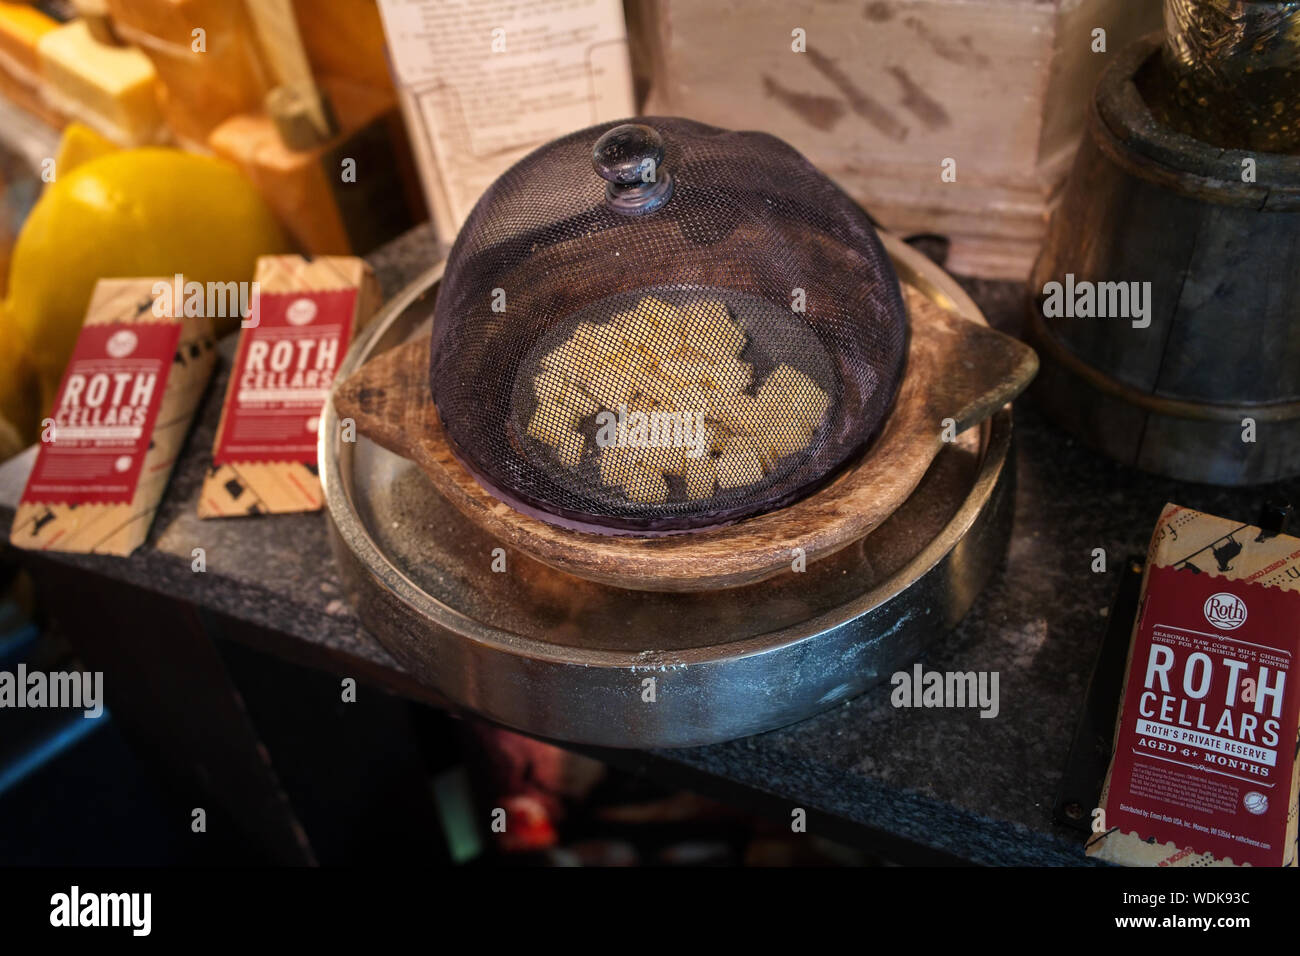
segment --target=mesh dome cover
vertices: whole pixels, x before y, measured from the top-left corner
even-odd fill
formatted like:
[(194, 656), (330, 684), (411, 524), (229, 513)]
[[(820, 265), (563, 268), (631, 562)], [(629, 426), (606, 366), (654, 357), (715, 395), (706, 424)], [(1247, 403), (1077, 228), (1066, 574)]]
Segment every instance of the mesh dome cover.
[(629, 215), (606, 197), (607, 182), (593, 168), (593, 146), (619, 122), (578, 131), (539, 148), (504, 173), (478, 201), (450, 252), (435, 310), (430, 375), (433, 398), (454, 453), (486, 489), (519, 510), (566, 527), (613, 534), (654, 534), (706, 529), (785, 506), (825, 483), (881, 430), (901, 381), (906, 354), (907, 318), (896, 274), (868, 217), (849, 197), (786, 143), (765, 133), (729, 131), (678, 118), (646, 117), (627, 121), (652, 128), (663, 138), (659, 178), (672, 186), (667, 200), (653, 210)]

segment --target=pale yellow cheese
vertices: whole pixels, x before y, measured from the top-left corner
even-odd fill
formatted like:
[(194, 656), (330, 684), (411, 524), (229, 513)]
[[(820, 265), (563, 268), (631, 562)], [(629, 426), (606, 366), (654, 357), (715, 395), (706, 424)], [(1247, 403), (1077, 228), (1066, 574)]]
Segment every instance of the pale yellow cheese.
[(52, 107), (92, 127), (105, 136), (125, 146), (144, 145), (161, 141), (166, 134), (156, 96), (156, 75), (152, 63), (137, 48), (106, 45), (95, 40), (84, 22), (75, 21), (47, 33), (39, 39), (37, 46), (42, 74), (42, 95)]
[(687, 498), (700, 499), (711, 497), (714, 491), (716, 480), (716, 467), (714, 459), (705, 454), (697, 458), (685, 458), (685, 482)]
[(644, 468), (634, 467), (624, 486), (627, 495), (632, 501), (647, 503), (660, 503), (668, 499), (669, 489), (666, 480), (661, 473)]
[[(736, 489), (760, 481), (781, 458), (805, 449), (829, 407), (830, 397), (808, 375), (788, 365), (779, 365), (751, 396), (755, 367), (741, 358), (748, 336), (720, 300), (704, 300), (680, 307), (646, 295), (630, 310), (616, 313), (605, 324), (580, 323), (566, 341), (549, 351), (533, 384), (537, 405), (529, 432), (555, 449), (561, 464), (576, 468), (586, 443), (578, 430), (584, 419), (604, 409), (626, 415), (644, 414), (648, 421), (631, 425), (626, 447), (611, 446), (599, 450), (600, 477), (607, 486), (620, 487), (633, 502), (664, 502), (671, 491), (667, 477), (683, 478), (687, 499), (711, 498), (717, 488)], [(702, 449), (701, 457), (689, 457), (686, 445)]]
[(557, 447), (558, 458), (566, 467), (575, 468), (579, 463), (587, 440), (581, 433), (570, 431), (561, 435)]

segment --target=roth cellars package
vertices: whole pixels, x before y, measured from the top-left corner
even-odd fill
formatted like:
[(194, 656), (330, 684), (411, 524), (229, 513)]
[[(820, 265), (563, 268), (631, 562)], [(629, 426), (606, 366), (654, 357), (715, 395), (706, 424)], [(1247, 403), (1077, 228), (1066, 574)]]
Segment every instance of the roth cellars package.
[(16, 513), (9, 540), (16, 546), (31, 549), (128, 555), (144, 541), (194, 413), (215, 364), (215, 346), (209, 318), (176, 315), (170, 295), (171, 279), (102, 279), (94, 289), (81, 333), (42, 431), (38, 455)]
[(1132, 636), (1114, 749), (1088, 854), (1114, 863), (1143, 866), (1297, 866), (1297, 751), (1300, 741), (1300, 538), (1265, 534), (1255, 527), (1168, 504), (1159, 519), (1148, 556), (1139, 611)]
[(378, 285), (366, 264), (358, 258), (321, 256), (310, 259), (294, 255), (260, 257), (257, 264), (252, 314), (243, 327), (213, 450), (212, 463), (197, 506), (201, 518), (312, 511), (321, 508), (323, 496), (317, 473), (317, 426), (336, 371), (355, 333), (372, 315), (379, 301)]

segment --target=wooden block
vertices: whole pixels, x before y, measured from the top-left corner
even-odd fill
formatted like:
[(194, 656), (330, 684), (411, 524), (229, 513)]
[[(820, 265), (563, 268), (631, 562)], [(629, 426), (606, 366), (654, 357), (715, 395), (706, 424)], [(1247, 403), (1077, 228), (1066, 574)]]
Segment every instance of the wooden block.
[[(243, 4), (219, 0), (107, 0), (115, 32), (151, 60), (159, 81), (159, 103), (167, 123), (180, 143), (206, 151), (210, 132), (229, 116), (258, 109), (266, 89), (255, 39)], [(194, 30), (202, 27), (202, 49), (196, 49)]]
[[(1131, 41), (1161, 26), (1160, 4), (1114, 0), (869, 0), (859, 3), (812, 2), (794, 9), (782, 0), (762, 0), (736, 7), (680, 0), (634, 0), (628, 20), (646, 33), (636, 45), (652, 76), (646, 114), (680, 115), (727, 128), (762, 130), (787, 140), (894, 232), (962, 235), (962, 265), (978, 274), (1025, 279), (1045, 230), (1047, 212), (1068, 167), (1097, 75)], [(941, 182), (940, 162), (947, 157), (957, 160), (957, 181)], [(1106, 29), (1107, 52), (1092, 53), (1092, 30)], [(792, 52), (792, 29), (806, 30), (806, 53)], [(989, 251), (978, 251), (987, 236)]]
[[(339, 123), (340, 134), (314, 150), (295, 150), (285, 145), (272, 119), (261, 111), (233, 115), (212, 129), (207, 146), (219, 156), (240, 166), (302, 250), (315, 255), (363, 254), (416, 224), (408, 200), (409, 174), (404, 157), (407, 148), (392, 95), (386, 91), (328, 77), (320, 83)], [(342, 164), (349, 159), (355, 163), (355, 178), (344, 181)]]
[(319, 76), (338, 76), (390, 92), (393, 88), (387, 61), (382, 25), (376, 0), (292, 0), (302, 41), (314, 73)]

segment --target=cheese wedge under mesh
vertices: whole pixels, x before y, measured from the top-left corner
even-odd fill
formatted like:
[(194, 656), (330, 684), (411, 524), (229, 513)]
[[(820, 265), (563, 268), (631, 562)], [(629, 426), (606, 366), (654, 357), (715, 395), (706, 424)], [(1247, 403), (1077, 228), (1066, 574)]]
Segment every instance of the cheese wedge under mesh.
[(761, 480), (778, 460), (804, 449), (828, 410), (831, 398), (808, 375), (790, 366), (779, 364), (753, 394), (754, 366), (741, 358), (748, 341), (744, 328), (733, 319), (722, 301), (705, 300), (678, 307), (652, 295), (642, 297), (634, 308), (614, 313), (606, 324), (578, 323), (568, 339), (545, 354), (532, 388), (537, 402), (527, 433), (552, 448), (562, 466), (579, 467), (587, 442), (581, 430), (590, 415), (617, 411), (617, 446), (600, 449), (599, 470), (602, 483), (619, 488), (633, 501), (660, 503), (672, 492), (667, 479), (682, 480), (687, 499), (698, 500), (712, 496), (717, 488), (739, 488)]

